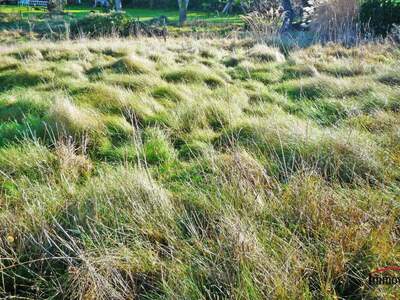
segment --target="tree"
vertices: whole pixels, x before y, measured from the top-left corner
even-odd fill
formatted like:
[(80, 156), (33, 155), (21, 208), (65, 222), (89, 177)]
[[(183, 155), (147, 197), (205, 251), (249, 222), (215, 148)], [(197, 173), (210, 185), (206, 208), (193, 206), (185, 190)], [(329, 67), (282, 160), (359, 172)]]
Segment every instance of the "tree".
[(187, 12), (189, 1), (190, 0), (176, 0), (178, 1), (179, 13), (179, 25), (182, 26), (185, 22), (187, 18)]

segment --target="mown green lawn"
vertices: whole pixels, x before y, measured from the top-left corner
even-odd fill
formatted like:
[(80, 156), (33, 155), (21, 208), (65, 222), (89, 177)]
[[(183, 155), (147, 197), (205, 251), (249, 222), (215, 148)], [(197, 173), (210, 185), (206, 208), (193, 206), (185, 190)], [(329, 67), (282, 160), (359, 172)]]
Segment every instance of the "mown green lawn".
[[(174, 10), (147, 9), (135, 8), (128, 8), (123, 10), (129, 15), (142, 20), (146, 20), (163, 15), (168, 17), (170, 21), (178, 21), (178, 12)], [(214, 13), (212, 14), (204, 12), (192, 11), (188, 14), (188, 21), (200, 20), (215, 23), (221, 23), (240, 24), (241, 22), (240, 16), (236, 15), (232, 16), (219, 16)], [(13, 5), (0, 5), (0, 13), (13, 14), (21, 14), (25, 17), (30, 15), (43, 13), (47, 9), (43, 8), (36, 8)], [(66, 6), (65, 12), (71, 14), (76, 17), (83, 17), (93, 11), (101, 12), (102, 10), (98, 8), (93, 9), (93, 7), (72, 5), (74, 6)]]

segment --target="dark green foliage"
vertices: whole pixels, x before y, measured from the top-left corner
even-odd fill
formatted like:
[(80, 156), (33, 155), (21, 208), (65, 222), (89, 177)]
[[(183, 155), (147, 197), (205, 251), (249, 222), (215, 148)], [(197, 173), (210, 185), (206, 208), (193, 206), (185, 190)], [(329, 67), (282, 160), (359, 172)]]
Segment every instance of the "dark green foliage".
[(361, 6), (360, 18), (363, 23), (368, 26), (373, 30), (375, 34), (386, 36), (391, 29), (393, 24), (400, 24), (400, 2), (397, 0), (365, 0)]
[(135, 36), (140, 34), (150, 36), (160, 36), (164, 34), (162, 30), (132, 18), (129, 16), (123, 13), (98, 14), (94, 13), (82, 18), (71, 24), (70, 32), (73, 38), (82, 36), (91, 37), (114, 36), (129, 36), (133, 35)]
[(71, 34), (75, 36), (83, 35), (92, 37), (105, 36), (109, 36), (113, 34), (117, 34), (122, 36), (126, 36), (129, 32), (129, 28), (131, 24), (131, 19), (127, 15), (119, 13), (114, 14), (110, 14), (106, 15), (102, 14), (91, 14), (84, 18), (80, 19), (75, 23), (71, 24)]

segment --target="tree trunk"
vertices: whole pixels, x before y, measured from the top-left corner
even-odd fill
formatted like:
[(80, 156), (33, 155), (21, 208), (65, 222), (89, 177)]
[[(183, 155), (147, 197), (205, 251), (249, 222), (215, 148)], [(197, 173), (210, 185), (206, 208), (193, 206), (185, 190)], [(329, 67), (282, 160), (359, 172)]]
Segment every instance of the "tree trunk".
[(187, 10), (189, 2), (189, 0), (178, 0), (179, 12), (179, 25), (181, 26), (186, 22), (187, 18)]
[(121, 0), (115, 0), (115, 10), (118, 12), (122, 10), (122, 4)]
[(282, 0), (282, 5), (284, 12), (283, 25), (282, 23), (281, 31), (282, 33), (285, 32), (289, 31), (291, 29), (293, 18), (294, 20), (294, 12), (292, 7), (291, 0)]

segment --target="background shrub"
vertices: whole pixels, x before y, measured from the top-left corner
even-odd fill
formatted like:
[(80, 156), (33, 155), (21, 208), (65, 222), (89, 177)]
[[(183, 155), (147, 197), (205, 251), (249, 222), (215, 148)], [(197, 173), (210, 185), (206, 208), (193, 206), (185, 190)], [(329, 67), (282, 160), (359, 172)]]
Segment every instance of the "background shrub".
[(400, 24), (400, 0), (366, 0), (361, 4), (360, 18), (362, 23), (368, 24), (375, 34), (386, 35), (391, 29), (394, 24)]

